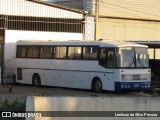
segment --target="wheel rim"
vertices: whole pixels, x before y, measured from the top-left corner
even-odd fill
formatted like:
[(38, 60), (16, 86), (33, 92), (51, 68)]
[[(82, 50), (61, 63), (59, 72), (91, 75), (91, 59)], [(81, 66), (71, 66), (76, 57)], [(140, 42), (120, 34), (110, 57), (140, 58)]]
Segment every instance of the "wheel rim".
[(39, 76), (35, 75), (37, 76), (34, 76), (33, 80), (34, 82), (34, 86), (40, 86), (41, 85)]
[(96, 87), (96, 91), (97, 90), (101, 89), (101, 83), (100, 82), (96, 82), (95, 87)]
[(37, 77), (36, 77), (34, 81), (35, 81), (35, 86), (38, 86), (39, 85)]
[(99, 80), (95, 82), (94, 88), (95, 92), (100, 92), (102, 89), (102, 85), (100, 81)]

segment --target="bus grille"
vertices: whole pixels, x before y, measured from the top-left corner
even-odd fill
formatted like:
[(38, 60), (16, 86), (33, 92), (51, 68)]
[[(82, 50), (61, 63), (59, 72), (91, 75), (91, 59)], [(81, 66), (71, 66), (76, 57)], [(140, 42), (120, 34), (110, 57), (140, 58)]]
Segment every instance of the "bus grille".
[(121, 76), (121, 80), (124, 81), (139, 81), (150, 80), (150, 74), (122, 74)]

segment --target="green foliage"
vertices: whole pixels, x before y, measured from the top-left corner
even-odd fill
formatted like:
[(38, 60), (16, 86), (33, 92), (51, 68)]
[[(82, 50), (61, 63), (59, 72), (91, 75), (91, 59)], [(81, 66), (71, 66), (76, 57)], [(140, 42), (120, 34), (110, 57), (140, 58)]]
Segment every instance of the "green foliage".
[[(20, 112), (25, 112), (25, 106), (26, 108), (25, 101), (21, 102), (17, 100), (17, 99), (12, 102), (11, 102), (6, 99), (4, 99), (6, 100), (2, 102), (1, 100), (0, 105), (0, 111), (3, 112), (17, 112), (22, 113)], [(17, 117), (9, 117), (11, 118), (7, 117), (9, 118), (5, 117), (7, 118), (0, 118), (0, 120), (25, 120), (25, 118)]]

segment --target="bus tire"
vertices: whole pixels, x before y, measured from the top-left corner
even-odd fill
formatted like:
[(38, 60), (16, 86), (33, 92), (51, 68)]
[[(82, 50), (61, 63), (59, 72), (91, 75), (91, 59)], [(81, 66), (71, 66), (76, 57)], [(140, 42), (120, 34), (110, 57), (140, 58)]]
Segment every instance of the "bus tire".
[(41, 85), (41, 80), (39, 75), (38, 74), (34, 74), (32, 78), (32, 84), (37, 87), (40, 87)]
[(102, 83), (100, 79), (98, 78), (94, 78), (92, 82), (92, 89), (95, 90), (93, 91), (97, 93), (102, 92)]

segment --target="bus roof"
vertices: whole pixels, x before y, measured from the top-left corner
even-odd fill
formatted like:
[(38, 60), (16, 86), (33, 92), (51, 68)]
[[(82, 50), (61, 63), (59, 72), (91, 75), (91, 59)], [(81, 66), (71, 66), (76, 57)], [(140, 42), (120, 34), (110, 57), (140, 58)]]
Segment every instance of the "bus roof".
[(64, 46), (62, 45), (75, 46), (89, 46), (93, 45), (91, 46), (107, 47), (148, 47), (148, 46), (135, 43), (123, 41), (113, 41), (109, 40), (99, 41), (93, 41), (77, 40), (72, 40), (64, 41), (48, 40), (20, 40), (15, 44), (20, 45), (60, 45)]
[(150, 48), (160, 48), (160, 41), (134, 41), (134, 43), (145, 45), (146, 45)]

